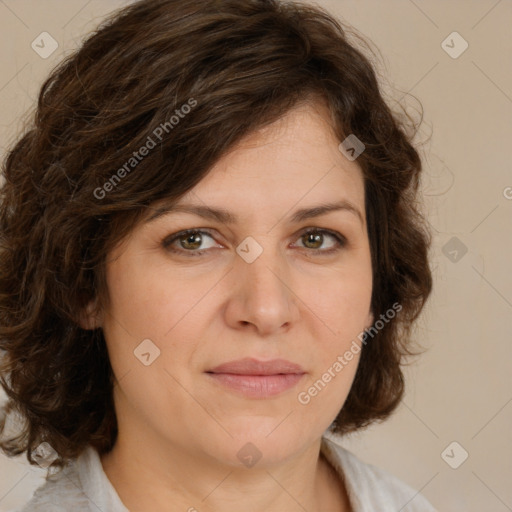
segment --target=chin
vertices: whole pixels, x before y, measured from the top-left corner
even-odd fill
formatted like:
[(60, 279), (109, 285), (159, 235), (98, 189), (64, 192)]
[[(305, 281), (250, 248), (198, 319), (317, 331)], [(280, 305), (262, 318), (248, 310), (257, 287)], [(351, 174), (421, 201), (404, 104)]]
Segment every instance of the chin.
[(269, 468), (284, 461), (305, 449), (315, 436), (306, 436), (304, 430), (299, 428), (290, 428), (294, 425), (286, 420), (279, 425), (283, 418), (251, 418), (239, 421), (235, 425), (222, 423), (231, 436), (219, 429), (215, 443), (212, 437), (208, 439), (207, 449), (210, 454), (224, 464), (240, 468), (244, 465), (249, 468), (256, 466), (261, 469)]

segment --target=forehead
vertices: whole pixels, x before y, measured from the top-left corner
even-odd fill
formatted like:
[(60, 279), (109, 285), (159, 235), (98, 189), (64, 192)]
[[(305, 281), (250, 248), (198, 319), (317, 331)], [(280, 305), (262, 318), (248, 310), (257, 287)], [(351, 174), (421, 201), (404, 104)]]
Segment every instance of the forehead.
[(313, 200), (324, 199), (326, 193), (341, 193), (351, 196), (353, 201), (359, 202), (364, 201), (362, 170), (356, 161), (349, 161), (338, 149), (340, 142), (334, 132), (327, 108), (322, 103), (299, 105), (274, 123), (248, 135), (227, 153), (221, 157), (208, 173), (188, 194), (192, 198), (196, 196), (218, 202), (229, 200), (232, 204), (243, 195), (242, 207), (250, 199), (282, 201), (298, 200), (302, 197)]
[(321, 103), (300, 105), (272, 124), (248, 135), (221, 157), (200, 182), (177, 201), (163, 199), (150, 207), (144, 221), (147, 222), (172, 211), (191, 211), (190, 204), (195, 213), (202, 209), (208, 215), (207, 209), (224, 210), (215, 218), (215, 214), (210, 215), (210, 219), (228, 223), (238, 222), (240, 218), (269, 215), (274, 217), (281, 212), (296, 212), (289, 220), (295, 221), (304, 220), (310, 214), (304, 210), (330, 205), (344, 203), (341, 208), (356, 214), (364, 225), (364, 183), (361, 169), (355, 161), (350, 161), (338, 150), (339, 142), (332, 127), (329, 113), (325, 105)]

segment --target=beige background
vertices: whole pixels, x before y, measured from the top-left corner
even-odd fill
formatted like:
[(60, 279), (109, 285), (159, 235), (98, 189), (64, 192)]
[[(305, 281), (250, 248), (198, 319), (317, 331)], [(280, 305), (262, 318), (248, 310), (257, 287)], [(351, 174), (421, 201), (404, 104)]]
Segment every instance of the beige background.
[[(435, 274), (435, 292), (418, 326), (417, 338), (429, 351), (407, 370), (408, 390), (402, 406), (390, 420), (344, 440), (343, 444), (364, 460), (386, 469), (422, 492), (440, 511), (493, 512), (512, 511), (512, 321), (512, 275), (510, 268), (512, 249), (512, 168), (506, 152), (510, 149), (512, 130), (512, 2), (491, 0), (415, 0), (322, 0), (318, 2), (358, 29), (382, 51), (382, 73), (395, 88), (395, 99), (410, 91), (425, 107), (424, 125), (419, 140), (428, 140), (421, 151), (425, 161), (424, 190), (428, 214), (436, 233), (431, 263)], [(0, 112), (0, 157), (21, 126), (24, 113), (31, 107), (44, 77), (107, 13), (129, 2), (98, 0), (0, 0)], [(31, 467), (21, 458), (12, 461), (0, 455), (0, 512), (8, 511), (23, 504), (42, 481), (43, 470)], [(59, 48), (47, 59), (43, 59), (31, 49), (31, 42), (45, 30), (59, 42)], [(440, 455), (454, 440), (470, 454), (458, 469), (452, 469)], [(455, 30), (469, 43), (468, 49), (457, 58), (450, 57), (440, 44)], [(462, 451), (457, 446), (446, 460), (457, 461)], [(460, 48), (460, 41), (447, 39), (453, 51)], [(415, 109), (414, 98), (407, 97), (407, 103)]]

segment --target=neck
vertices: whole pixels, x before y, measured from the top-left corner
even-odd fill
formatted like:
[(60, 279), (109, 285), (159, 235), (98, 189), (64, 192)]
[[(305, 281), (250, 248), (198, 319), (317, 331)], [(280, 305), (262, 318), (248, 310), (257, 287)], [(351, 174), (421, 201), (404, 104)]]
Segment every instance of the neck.
[(132, 512), (150, 510), (157, 512), (214, 512), (232, 512), (246, 509), (249, 501), (253, 512), (305, 512), (350, 512), (348, 498), (342, 481), (324, 456), (320, 454), (320, 438), (305, 450), (279, 465), (267, 467), (242, 468), (224, 465), (203, 455), (184, 451), (177, 446), (172, 446), (163, 451), (160, 443), (154, 445), (145, 438), (144, 444), (125, 438), (120, 430), (114, 449), (101, 457), (103, 469), (125, 505)]

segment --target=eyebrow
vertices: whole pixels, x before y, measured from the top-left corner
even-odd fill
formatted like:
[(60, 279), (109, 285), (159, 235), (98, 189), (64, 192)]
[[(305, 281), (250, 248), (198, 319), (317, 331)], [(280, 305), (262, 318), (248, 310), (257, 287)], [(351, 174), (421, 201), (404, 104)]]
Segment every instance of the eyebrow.
[[(236, 224), (239, 218), (231, 212), (223, 208), (215, 208), (207, 206), (192, 204), (167, 204), (156, 208), (152, 215), (144, 221), (145, 225), (165, 215), (182, 212), (194, 214), (203, 218), (217, 221), (224, 224)], [(336, 211), (345, 211), (351, 213), (357, 217), (364, 227), (364, 219), (362, 214), (359, 209), (347, 200), (342, 200), (337, 202), (323, 203), (312, 207), (299, 209), (290, 217), (290, 222), (297, 223)]]

